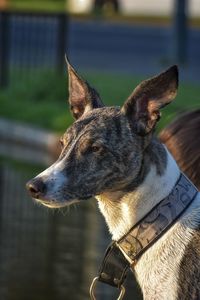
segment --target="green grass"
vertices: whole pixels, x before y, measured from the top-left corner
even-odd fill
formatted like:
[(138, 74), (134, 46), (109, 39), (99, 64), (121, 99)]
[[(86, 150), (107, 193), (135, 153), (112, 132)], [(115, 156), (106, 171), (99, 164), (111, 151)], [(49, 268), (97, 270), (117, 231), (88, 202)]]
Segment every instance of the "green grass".
[[(72, 118), (69, 111), (67, 101), (68, 96), (67, 93), (68, 85), (67, 80), (64, 75), (60, 76), (45, 71), (40, 73), (40, 75), (36, 74), (32, 77), (26, 80), (15, 81), (15, 84), (3, 91), (0, 91), (0, 116), (19, 121), (33, 124), (37, 126), (60, 132), (64, 131), (72, 122)], [(126, 75), (118, 75), (98, 73), (81, 73), (99, 92), (105, 104), (109, 106), (116, 105), (122, 105), (125, 100), (140, 81), (146, 78), (138, 78)], [(163, 110), (163, 116), (160, 122), (159, 128), (165, 126), (177, 113), (185, 111), (185, 110), (200, 107), (199, 101), (200, 87), (189, 84), (181, 83), (179, 89), (178, 96), (174, 102)]]
[(61, 12), (66, 11), (66, 1), (64, 0), (10, 0), (9, 4), (9, 8), (15, 10), (19, 10), (38, 11), (57, 12)]
[(16, 170), (20, 170), (18, 171), (23, 172), (26, 174), (27, 178), (29, 177), (31, 178), (34, 174), (38, 174), (40, 172), (44, 169), (44, 165), (27, 162), (24, 162), (19, 160), (13, 159), (8, 156), (9, 157), (1, 156), (0, 157), (0, 164), (1, 166), (5, 166), (6, 165), (8, 167), (13, 168)]
[[(173, 17), (171, 16), (148, 15), (134, 15), (134, 12), (132, 15), (128, 15), (116, 14), (115, 13), (111, 14), (106, 14), (106, 13), (97, 15), (99, 14), (89, 13), (91, 14), (71, 14), (71, 17), (78, 20), (94, 20), (96, 19), (105, 21), (109, 23), (123, 23), (139, 25), (167, 26), (171, 26), (173, 22)], [(200, 17), (189, 17), (188, 20), (188, 26), (191, 27), (200, 27)]]

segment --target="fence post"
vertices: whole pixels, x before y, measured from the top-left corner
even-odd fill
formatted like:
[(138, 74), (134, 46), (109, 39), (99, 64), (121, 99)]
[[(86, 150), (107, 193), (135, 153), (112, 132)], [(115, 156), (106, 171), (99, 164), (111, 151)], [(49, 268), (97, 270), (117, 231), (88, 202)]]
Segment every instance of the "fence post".
[(9, 30), (9, 13), (8, 13), (5, 11), (1, 11), (0, 14), (0, 88), (3, 88), (7, 86), (8, 85), (9, 77), (9, 37), (10, 39)]
[(64, 58), (66, 50), (67, 42), (68, 16), (64, 13), (58, 15), (58, 35), (57, 46), (58, 44), (57, 53), (57, 65), (59, 73), (61, 73), (62, 74), (64, 66), (63, 61), (64, 63)]
[(187, 16), (188, 0), (175, 0), (174, 3), (174, 56), (178, 63), (185, 63), (187, 60)]
[(3, 194), (3, 167), (1, 163), (0, 166), (0, 196), (1, 194), (0, 203), (0, 237), (2, 236), (1, 231), (2, 227), (1, 229), (2, 225), (2, 218), (3, 202), (3, 198), (2, 200)]

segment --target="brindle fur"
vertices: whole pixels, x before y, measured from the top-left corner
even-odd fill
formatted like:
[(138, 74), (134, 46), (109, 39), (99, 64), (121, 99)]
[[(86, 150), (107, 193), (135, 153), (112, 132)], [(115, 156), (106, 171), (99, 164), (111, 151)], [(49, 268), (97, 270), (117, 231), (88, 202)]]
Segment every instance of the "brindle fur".
[[(121, 109), (117, 107), (105, 107), (102, 102), (98, 93), (84, 80), (79, 75), (68, 62), (69, 82), (69, 102), (72, 113), (76, 120), (61, 138), (62, 152), (57, 162), (27, 184), (29, 190), (33, 198), (50, 207), (60, 207), (71, 203), (77, 200), (85, 200), (93, 196), (98, 198), (101, 210), (105, 217), (111, 232), (119, 231), (113, 238), (119, 237), (127, 230), (156, 204), (154, 200), (146, 202), (140, 196), (140, 189), (146, 191), (145, 186), (146, 182), (152, 181), (150, 174), (157, 180), (164, 177), (169, 164), (169, 159), (165, 147), (154, 137), (154, 129), (160, 117), (160, 109), (171, 102), (176, 95), (178, 84), (178, 68), (174, 66), (157, 76), (143, 82), (134, 90)], [(172, 299), (199, 299), (199, 292), (198, 281), (200, 277), (199, 267), (200, 263), (200, 253), (199, 230), (194, 232), (191, 242), (185, 250), (185, 255), (181, 261), (179, 278), (178, 282), (179, 290), (178, 296)], [(152, 298), (153, 292), (149, 293), (149, 289), (146, 283), (146, 274), (141, 280), (141, 285), (146, 299), (168, 299), (162, 297), (162, 284), (159, 292), (155, 290), (156, 296)], [(136, 211), (136, 217), (133, 216), (131, 223), (126, 226), (126, 215), (130, 215), (133, 207)], [(151, 251), (144, 254), (144, 260), (149, 261), (148, 256)], [(143, 268), (138, 264), (136, 271), (145, 268), (146, 261)], [(188, 263), (191, 267), (190, 273), (186, 272)], [(163, 180), (162, 184), (168, 183), (168, 179)], [(159, 248), (161, 257), (164, 252)], [(131, 198), (136, 194), (135, 201)], [(157, 273), (162, 275), (162, 269)], [(117, 229), (122, 222), (121, 229)], [(160, 188), (158, 183), (157, 190)]]

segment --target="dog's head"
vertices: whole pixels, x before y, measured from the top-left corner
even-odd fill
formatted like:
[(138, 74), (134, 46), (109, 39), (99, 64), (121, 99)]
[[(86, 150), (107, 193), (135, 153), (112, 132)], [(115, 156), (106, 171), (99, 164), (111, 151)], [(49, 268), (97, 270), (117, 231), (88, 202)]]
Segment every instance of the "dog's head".
[(98, 93), (85, 81), (76, 72), (68, 62), (69, 84), (69, 102), (71, 111), (76, 121), (70, 126), (61, 138), (62, 151), (59, 158), (54, 164), (27, 183), (27, 187), (32, 197), (49, 207), (62, 207), (78, 200), (84, 200), (107, 191), (114, 191), (126, 189), (135, 179), (137, 181), (138, 175), (141, 171), (144, 150), (149, 144), (156, 124), (160, 117), (160, 109), (171, 102), (176, 95), (178, 83), (178, 71), (176, 66), (173, 66), (163, 73), (157, 76), (145, 81), (138, 85), (122, 107), (105, 107), (102, 102)]

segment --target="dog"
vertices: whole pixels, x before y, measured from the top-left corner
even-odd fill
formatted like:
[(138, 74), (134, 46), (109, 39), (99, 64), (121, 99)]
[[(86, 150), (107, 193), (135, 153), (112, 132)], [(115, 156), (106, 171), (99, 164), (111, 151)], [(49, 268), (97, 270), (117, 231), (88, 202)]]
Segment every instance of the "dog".
[[(27, 183), (27, 188), (32, 198), (46, 206), (52, 208), (63, 207), (78, 201), (85, 201), (92, 197), (96, 198), (101, 212), (105, 218), (113, 240), (117, 241), (124, 235), (162, 200), (170, 194), (180, 175), (180, 171), (175, 161), (166, 148), (156, 139), (154, 132), (161, 115), (160, 110), (174, 99), (177, 93), (178, 85), (178, 66), (173, 66), (156, 76), (144, 81), (139, 84), (121, 107), (105, 107), (97, 91), (86, 82), (68, 62), (69, 86), (69, 105), (76, 122), (65, 132), (60, 141), (62, 149), (60, 156), (54, 164)], [(198, 193), (190, 205), (177, 221), (150, 247), (143, 253), (134, 268), (136, 276), (145, 300), (200, 299), (200, 197)]]
[(199, 190), (200, 188), (200, 137), (199, 133), (200, 125), (200, 109), (195, 109), (181, 114), (176, 118), (162, 130), (159, 134), (159, 138), (162, 143), (166, 145), (168, 149), (175, 159), (177, 163), (180, 168), (195, 185)]

